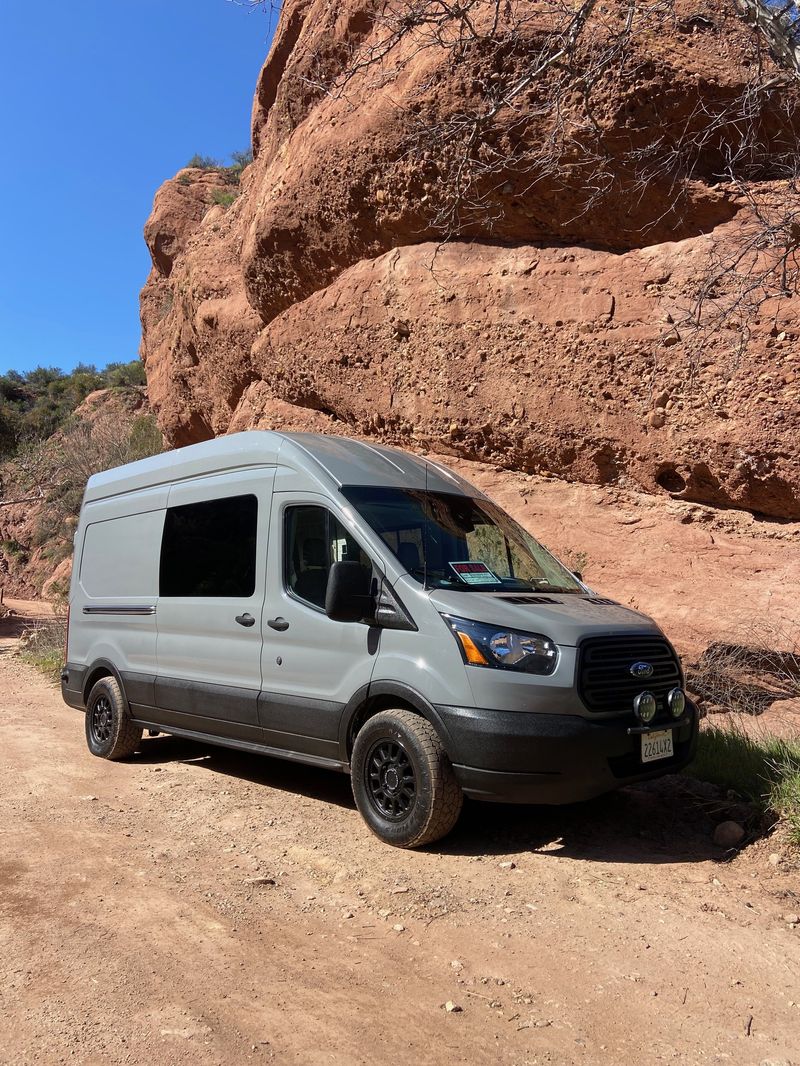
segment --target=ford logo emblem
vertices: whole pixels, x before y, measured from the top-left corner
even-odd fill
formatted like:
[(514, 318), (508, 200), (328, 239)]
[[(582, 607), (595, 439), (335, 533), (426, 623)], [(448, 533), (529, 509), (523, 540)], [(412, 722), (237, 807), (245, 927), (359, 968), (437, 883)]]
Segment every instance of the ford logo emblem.
[(651, 677), (654, 671), (654, 667), (648, 663), (639, 661), (631, 665), (629, 669), (630, 674), (635, 678), (644, 679)]

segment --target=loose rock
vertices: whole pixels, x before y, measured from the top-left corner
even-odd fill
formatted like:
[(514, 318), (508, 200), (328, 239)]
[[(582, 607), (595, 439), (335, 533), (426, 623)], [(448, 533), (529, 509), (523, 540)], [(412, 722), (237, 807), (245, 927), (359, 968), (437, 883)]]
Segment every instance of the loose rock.
[(745, 836), (745, 830), (739, 823), (732, 821), (725, 821), (718, 825), (714, 831), (713, 840), (716, 845), (723, 848), (728, 849), (736, 847), (741, 843)]

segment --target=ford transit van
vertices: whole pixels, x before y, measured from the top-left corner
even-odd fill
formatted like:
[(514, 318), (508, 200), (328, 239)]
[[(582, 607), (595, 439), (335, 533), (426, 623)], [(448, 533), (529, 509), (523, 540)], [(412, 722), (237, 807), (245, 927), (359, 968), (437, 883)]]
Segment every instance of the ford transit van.
[(413, 848), (443, 837), (457, 822), (464, 795), (480, 800), (550, 804), (584, 800), (620, 786), (678, 770), (690, 760), (696, 740), (698, 712), (685, 695), (680, 660), (659, 627), (649, 617), (596, 594), (478, 489), (438, 464), (389, 448), (332, 436), (254, 431), (226, 436), (94, 475), (88, 482), (76, 535), (63, 698), (84, 713), (87, 744), (93, 754), (110, 760), (134, 755), (145, 729), (348, 772), (358, 810), (385, 843)]

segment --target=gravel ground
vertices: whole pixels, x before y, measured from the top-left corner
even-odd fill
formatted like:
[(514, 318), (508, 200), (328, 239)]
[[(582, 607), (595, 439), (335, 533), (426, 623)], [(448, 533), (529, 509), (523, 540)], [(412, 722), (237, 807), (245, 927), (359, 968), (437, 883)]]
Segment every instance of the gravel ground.
[(96, 760), (86, 751), (81, 715), (63, 705), (58, 692), (14, 655), (14, 632), (7, 627), (0, 654), (0, 1063), (297, 1063), (441, 1063), (560, 1064), (792, 1062), (800, 1066), (800, 923), (800, 870), (775, 838), (759, 841), (730, 861), (711, 839), (722, 813), (675, 778), (568, 809), (468, 805), (457, 831), (443, 844), (415, 854), (387, 848), (369, 834), (354, 808), (347, 777), (163, 737), (143, 740), (140, 754), (124, 764)]

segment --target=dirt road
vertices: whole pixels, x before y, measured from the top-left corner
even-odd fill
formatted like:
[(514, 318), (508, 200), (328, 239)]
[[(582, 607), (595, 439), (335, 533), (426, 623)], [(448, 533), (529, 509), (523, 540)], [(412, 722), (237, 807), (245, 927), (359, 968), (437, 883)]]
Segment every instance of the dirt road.
[(371, 837), (356, 814), (345, 777), (162, 737), (145, 740), (133, 761), (111, 764), (90, 757), (84, 745), (82, 716), (62, 705), (59, 693), (16, 658), (8, 636), (0, 647), (0, 1063), (23, 1063), (399, 1063), (602, 1064), (666, 1062), (756, 1064), (800, 1060), (800, 927), (786, 921), (800, 909), (800, 872), (784, 855), (775, 866), (775, 842), (759, 842), (730, 864), (711, 843), (713, 815), (675, 784), (625, 792), (570, 810), (469, 806), (457, 831), (444, 845), (419, 854), (394, 851)]

